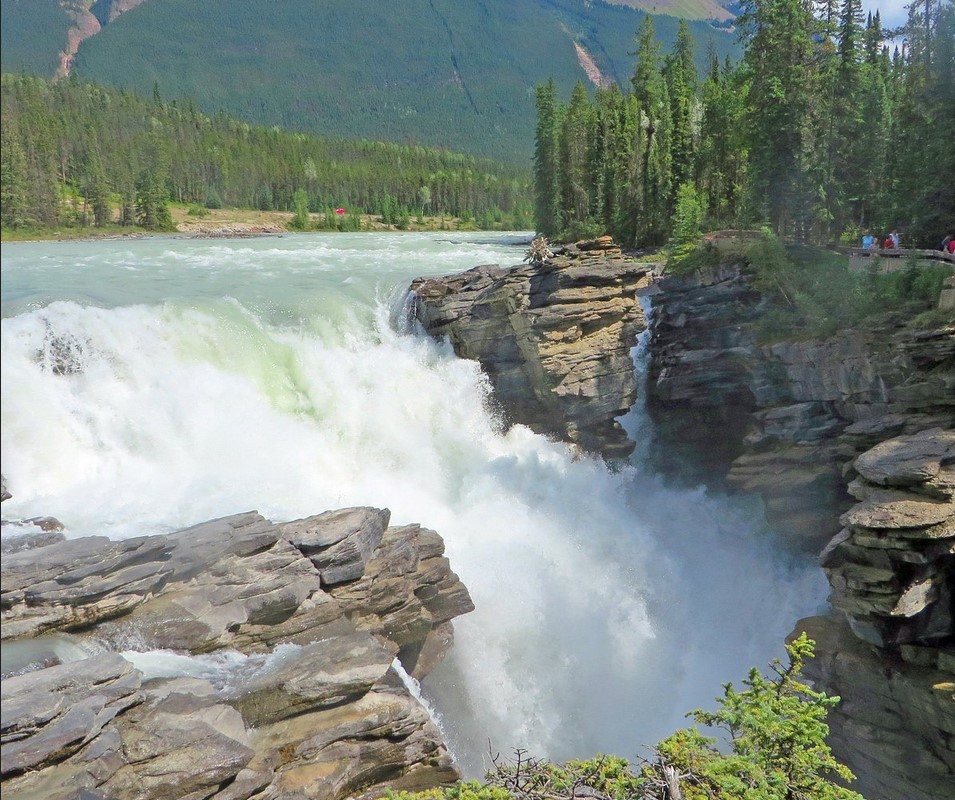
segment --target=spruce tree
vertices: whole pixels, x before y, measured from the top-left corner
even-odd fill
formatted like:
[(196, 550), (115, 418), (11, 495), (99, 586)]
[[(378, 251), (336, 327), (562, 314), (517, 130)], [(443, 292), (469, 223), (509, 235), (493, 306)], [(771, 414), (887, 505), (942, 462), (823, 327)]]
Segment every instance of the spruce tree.
[(555, 235), (560, 225), (559, 215), (560, 187), (558, 160), (558, 125), (559, 113), (554, 82), (552, 80), (537, 87), (536, 94), (537, 122), (535, 140), (534, 177), (535, 215), (535, 227), (539, 233), (549, 236)]
[(570, 102), (561, 121), (559, 140), (559, 172), (561, 228), (570, 228), (588, 223), (590, 214), (590, 198), (588, 187), (590, 183), (588, 146), (591, 126), (591, 111), (587, 91), (582, 82), (578, 82), (573, 90)]
[(804, 230), (808, 188), (805, 172), (809, 125), (809, 115), (815, 84), (812, 70), (816, 24), (807, 4), (800, 0), (744, 0), (744, 14), (738, 18), (741, 41), (745, 48), (743, 64), (746, 73), (749, 170), (749, 184), (753, 209), (758, 213), (764, 213), (776, 234), (798, 233)]

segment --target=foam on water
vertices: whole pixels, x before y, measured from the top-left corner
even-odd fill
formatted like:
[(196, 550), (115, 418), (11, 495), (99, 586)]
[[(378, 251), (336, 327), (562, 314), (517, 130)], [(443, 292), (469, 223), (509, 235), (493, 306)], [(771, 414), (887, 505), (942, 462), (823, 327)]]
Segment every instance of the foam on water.
[(472, 593), (477, 611), (455, 622), (457, 642), (449, 659), (425, 682), (457, 754), (471, 774), (478, 774), (489, 737), (496, 748), (530, 747), (536, 754), (561, 757), (607, 751), (629, 756), (682, 723), (685, 710), (710, 703), (722, 684), (779, 653), (794, 619), (817, 610), (825, 585), (814, 566), (789, 566), (771, 551), (755, 517), (727, 499), (669, 489), (634, 467), (613, 471), (517, 426), (505, 433), (488, 409), (488, 383), (476, 364), (456, 359), (446, 345), (396, 331), (390, 326), (392, 290), (416, 275), (521, 259), (507, 242), (476, 238), (364, 236), (308, 237), (229, 243), (162, 240), (69, 248), (3, 245), (2, 467), (14, 499), (4, 503), (4, 516), (57, 515), (73, 537), (100, 533), (121, 537), (168, 530), (251, 508), (279, 521), (350, 505), (389, 507), (395, 524), (420, 522), (443, 535), (452, 564)]

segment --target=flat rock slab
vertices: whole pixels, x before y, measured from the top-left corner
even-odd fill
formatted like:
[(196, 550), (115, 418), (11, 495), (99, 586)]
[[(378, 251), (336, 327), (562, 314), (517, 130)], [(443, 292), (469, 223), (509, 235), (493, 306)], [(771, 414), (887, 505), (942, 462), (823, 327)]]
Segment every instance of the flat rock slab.
[(914, 435), (896, 437), (882, 442), (858, 457), (854, 467), (866, 480), (882, 486), (913, 487), (931, 481), (937, 477), (943, 465), (955, 461), (955, 431), (934, 428)]
[(256, 726), (273, 722), (311, 710), (338, 705), (366, 694), (385, 674), (392, 664), (393, 657), (371, 634), (356, 630), (351, 634), (313, 643), (303, 648), (292, 649), (275, 667), (258, 675), (241, 687), (242, 695), (231, 702), (242, 714), (248, 726)]
[(888, 497), (883, 493), (873, 493), (869, 498), (854, 507), (840, 518), (844, 524), (854, 528), (864, 528), (872, 530), (927, 529), (925, 534), (931, 538), (939, 538), (945, 535), (944, 530), (931, 530), (937, 526), (941, 526), (955, 516), (955, 503), (948, 501), (939, 501), (928, 498), (921, 498), (911, 494)]

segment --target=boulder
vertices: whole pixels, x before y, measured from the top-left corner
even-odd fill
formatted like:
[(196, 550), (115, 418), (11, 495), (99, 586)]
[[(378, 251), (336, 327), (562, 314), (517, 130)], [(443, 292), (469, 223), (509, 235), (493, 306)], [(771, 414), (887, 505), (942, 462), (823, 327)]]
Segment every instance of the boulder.
[[(0, 744), (3, 795), (15, 798), (199, 798), (298, 797), (334, 800), (387, 785), (427, 788), (458, 777), (438, 729), (399, 677), (395, 657), (405, 659), (408, 670), (436, 664), (452, 640), (450, 619), (473, 608), (469, 596), (443, 556), (443, 542), (436, 533), (416, 525), (388, 528), (388, 510), (354, 507), (277, 525), (252, 512), (217, 519), (174, 533), (115, 542), (102, 537), (50, 542), (3, 556), (0, 630), (11, 655), (22, 650), (3, 682), (3, 717)], [(148, 677), (117, 653), (98, 651), (130, 648), (138, 650), (171, 649), (201, 677)], [(214, 665), (183, 655), (214, 652), (228, 654)], [(73, 631), (40, 639), (27, 638), (52, 631)], [(157, 656), (136, 661), (146, 671)]]

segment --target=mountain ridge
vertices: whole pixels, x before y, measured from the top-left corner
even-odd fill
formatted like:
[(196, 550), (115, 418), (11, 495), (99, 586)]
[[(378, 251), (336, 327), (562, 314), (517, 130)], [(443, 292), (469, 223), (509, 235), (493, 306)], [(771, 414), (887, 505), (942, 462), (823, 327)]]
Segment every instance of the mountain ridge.
[[(157, 88), (164, 99), (191, 100), (208, 113), (224, 111), (248, 121), (316, 134), (411, 142), (528, 163), (533, 145), (534, 86), (551, 78), (566, 95), (577, 80), (589, 81), (581, 49), (604, 78), (625, 85), (632, 69), (633, 37), (644, 13), (623, 6), (567, 0), (485, 0), (460, 4), (446, 0), (407, 0), (399, 19), (385, 0), (368, 0), (359, 8), (344, 1), (270, 3), (263, 0), (207, 0), (200, 4), (178, 0), (121, 0), (122, 4), (71, 0), (72, 12), (99, 21), (100, 31), (80, 42), (71, 63), (76, 78), (147, 93)], [(5, 27), (14, 31), (4, 36), (3, 71), (43, 72), (54, 38), (53, 32), (30, 31), (23, 0), (2, 0)], [(735, 52), (732, 34), (701, 22), (690, 23), (701, 60), (710, 42), (721, 56)], [(659, 37), (667, 44), (675, 39), (679, 19), (655, 16)], [(47, 16), (68, 13), (54, 0), (34, 0)], [(23, 41), (10, 42), (18, 30)]]

